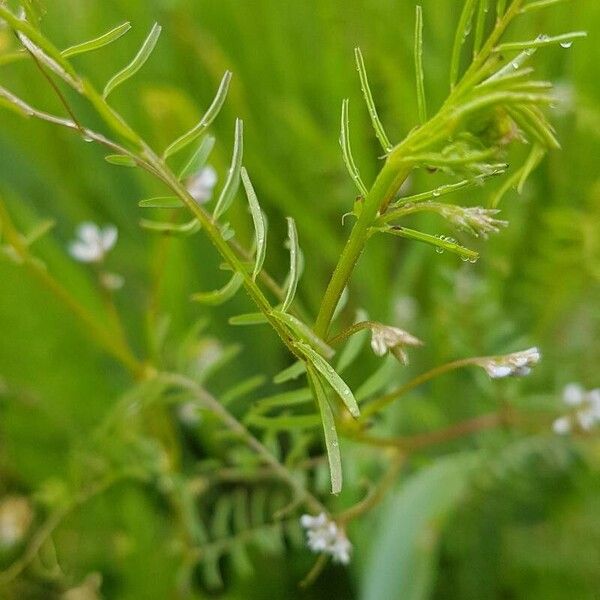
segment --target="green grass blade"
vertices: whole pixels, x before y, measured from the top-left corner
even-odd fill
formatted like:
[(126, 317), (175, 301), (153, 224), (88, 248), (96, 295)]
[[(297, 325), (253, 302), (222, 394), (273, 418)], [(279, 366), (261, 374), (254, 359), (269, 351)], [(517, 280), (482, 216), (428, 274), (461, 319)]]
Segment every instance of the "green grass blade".
[(293, 344), (313, 367), (317, 371), (322, 375), (324, 379), (339, 396), (353, 417), (358, 418), (360, 415), (360, 411), (354, 395), (348, 386), (329, 363), (317, 352), (309, 345), (301, 341), (292, 342)]
[(358, 46), (355, 50), (355, 58), (361, 84), (361, 88), (373, 127), (376, 135), (383, 149), (386, 153), (390, 152), (393, 148), (380, 120), (373, 98), (372, 93), (370, 88), (362, 54)]
[(451, 89), (454, 87), (458, 79), (462, 49), (466, 39), (470, 33), (472, 23), (475, 1), (477, 0), (465, 0), (463, 8), (456, 31), (453, 47), (450, 68), (450, 81)]
[(427, 119), (427, 108), (424, 81), (424, 74), (422, 58), (423, 58), (423, 24), (422, 7), (419, 5), (416, 6), (415, 33), (414, 50), (414, 56), (416, 80), (417, 97), (419, 121), (422, 125)]
[(266, 254), (266, 227), (264, 217), (257, 198), (256, 194), (246, 170), (243, 166), (241, 169), (241, 176), (248, 200), (251, 213), (254, 225), (256, 246), (255, 263), (253, 271), (253, 279), (256, 279), (263, 266)]
[(489, 0), (479, 0), (479, 5), (477, 14), (475, 36), (473, 46), (473, 56), (475, 57), (479, 52), (483, 44), (484, 36), (485, 34), (486, 20), (489, 9)]
[(349, 136), (349, 130), (348, 99), (344, 99), (342, 105), (341, 124), (340, 143), (342, 150), (344, 162), (349, 174), (362, 195), (365, 196), (368, 194), (368, 190), (362, 181), (360, 174), (353, 158), (351, 148)]
[(564, 0), (538, 0), (526, 5), (520, 10), (521, 14), (523, 14), (548, 7), (566, 1)]
[(266, 317), (263, 313), (258, 312), (254, 313), (248, 313), (234, 316), (229, 318), (228, 322), (232, 325), (237, 326), (242, 326), (264, 324), (269, 323)]
[(150, 32), (144, 41), (137, 54), (131, 62), (108, 81), (103, 91), (103, 98), (106, 99), (111, 92), (138, 72), (149, 58), (157, 42), (161, 32), (161, 26), (155, 23)]
[(235, 126), (233, 154), (231, 163), (225, 183), (217, 201), (213, 213), (213, 217), (216, 221), (227, 211), (234, 199), (239, 187), (243, 156), (243, 121), (237, 118)]
[(62, 56), (66, 58), (74, 56), (99, 49), (117, 40), (131, 29), (131, 25), (130, 22), (125, 22), (109, 31), (93, 39), (67, 48), (61, 52)]
[(193, 294), (191, 298), (194, 301), (213, 306), (220, 305), (234, 297), (241, 287), (245, 277), (239, 273), (235, 273), (231, 278), (228, 283), (221, 288), (210, 292), (202, 292)]
[(204, 133), (218, 115), (226, 99), (232, 75), (231, 71), (226, 71), (223, 76), (216, 94), (211, 104), (197, 125), (178, 138), (166, 148), (163, 154), (163, 158), (167, 158), (180, 150), (195, 140)]
[(295, 296), (297, 288), (300, 271), (300, 252), (297, 231), (294, 219), (290, 217), (287, 218), (288, 228), (288, 234), (290, 257), (290, 268), (287, 287), (285, 297), (282, 306), (281, 311), (286, 312), (289, 308)]

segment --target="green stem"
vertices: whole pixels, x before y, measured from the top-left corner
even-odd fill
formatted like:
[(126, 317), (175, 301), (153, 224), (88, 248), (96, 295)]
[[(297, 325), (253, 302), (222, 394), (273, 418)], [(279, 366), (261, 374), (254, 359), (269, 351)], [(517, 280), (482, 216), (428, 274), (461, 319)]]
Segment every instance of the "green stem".
[(379, 212), (390, 202), (410, 172), (412, 166), (401, 162), (400, 157), (402, 146), (398, 146), (387, 159), (374, 184), (364, 201), (363, 207), (359, 218), (355, 224), (345, 246), (326, 290), (315, 325), (315, 333), (324, 339), (326, 338), (336, 307), (343, 292), (365, 247), (370, 233), (370, 229), (377, 217)]
[(372, 402), (361, 409), (361, 418), (366, 419), (371, 415), (378, 412), (395, 400), (410, 391), (418, 387), (424, 383), (445, 373), (454, 370), (467, 366), (477, 365), (481, 362), (482, 358), (479, 357), (475, 358), (468, 358), (458, 360), (438, 366), (416, 377), (404, 385)]

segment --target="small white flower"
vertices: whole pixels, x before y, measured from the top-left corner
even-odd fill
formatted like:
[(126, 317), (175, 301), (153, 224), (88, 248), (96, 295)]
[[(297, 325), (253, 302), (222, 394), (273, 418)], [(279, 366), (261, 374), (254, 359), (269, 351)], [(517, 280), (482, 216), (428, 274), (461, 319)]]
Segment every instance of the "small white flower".
[(481, 360), (477, 363), (483, 367), (491, 378), (502, 378), (510, 376), (526, 376), (531, 372), (531, 368), (536, 365), (541, 360), (541, 355), (537, 347), (533, 347), (526, 350), (502, 356), (490, 357)]
[(322, 513), (317, 516), (303, 515), (300, 520), (301, 526), (306, 530), (307, 540), (307, 544), (311, 551), (318, 553), (323, 553), (331, 555), (333, 560), (342, 564), (349, 564), (352, 546), (343, 529), (339, 528), (336, 522), (329, 519), (325, 513)]
[(583, 387), (575, 383), (566, 385), (563, 391), (563, 402), (573, 410), (567, 415), (562, 416), (556, 419), (553, 424), (553, 429), (556, 433), (563, 434), (570, 432), (574, 428), (589, 431), (598, 423), (600, 423), (600, 389), (594, 389), (586, 392)]
[(212, 197), (213, 191), (218, 179), (215, 169), (208, 164), (187, 180), (187, 189), (190, 194), (199, 204), (203, 204), (209, 201)]
[(0, 502), (0, 548), (6, 547), (10, 547), (21, 542), (26, 534), (30, 526), (33, 519), (33, 513), (30, 502), (27, 498), (20, 496), (6, 496)]
[(573, 383), (566, 385), (563, 391), (563, 399), (566, 404), (570, 406), (575, 406), (580, 404), (584, 401), (585, 392), (583, 388), (578, 384)]
[(374, 323), (370, 326), (372, 331), (371, 346), (374, 353), (378, 356), (383, 356), (390, 350), (402, 364), (408, 364), (408, 356), (403, 346), (422, 346), (423, 342), (409, 333), (399, 328), (389, 326), (379, 323)]
[(95, 224), (90, 222), (83, 222), (77, 229), (77, 239), (69, 244), (69, 252), (75, 259), (81, 262), (92, 263), (102, 262), (105, 256), (115, 246), (118, 236), (118, 232), (116, 227), (112, 225), (107, 226), (102, 229)]
[(556, 434), (563, 435), (568, 434), (571, 430), (571, 420), (567, 416), (563, 416), (558, 418), (554, 421), (552, 426), (553, 430)]

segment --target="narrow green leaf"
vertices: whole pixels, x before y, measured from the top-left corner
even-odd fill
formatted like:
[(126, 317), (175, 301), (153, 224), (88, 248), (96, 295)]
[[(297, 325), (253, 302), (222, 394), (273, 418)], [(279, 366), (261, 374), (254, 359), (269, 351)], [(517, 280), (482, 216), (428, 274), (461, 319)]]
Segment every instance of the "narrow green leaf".
[(497, 3), (496, 10), (497, 18), (499, 19), (503, 16), (505, 12), (506, 4), (507, 0), (498, 0)]
[(473, 56), (475, 57), (479, 52), (482, 46), (485, 33), (486, 19), (489, 9), (489, 0), (479, 0), (479, 4), (476, 23), (476, 28), (473, 49)]
[(222, 214), (226, 212), (232, 203), (239, 188), (241, 169), (242, 169), (243, 149), (243, 121), (240, 119), (236, 119), (234, 138), (234, 144), (231, 164), (228, 173), (224, 186), (216, 203), (213, 213), (214, 220), (218, 220)]
[(220, 395), (220, 400), (223, 405), (228, 405), (238, 399), (248, 395), (257, 389), (263, 386), (266, 381), (266, 377), (263, 375), (257, 375), (248, 378), (235, 385)]
[(125, 67), (111, 78), (107, 83), (103, 91), (103, 98), (106, 99), (111, 92), (138, 72), (148, 59), (156, 44), (162, 28), (156, 23), (155, 23), (134, 59)]
[(300, 252), (297, 231), (294, 219), (290, 217), (287, 218), (288, 230), (288, 236), (290, 256), (290, 267), (287, 287), (285, 297), (282, 306), (281, 311), (285, 313), (289, 308), (295, 296), (300, 272)]
[(207, 135), (202, 140), (197, 150), (192, 155), (179, 174), (178, 180), (182, 180), (200, 171), (205, 165), (216, 141), (214, 136)]
[(294, 341), (293, 344), (309, 362), (323, 377), (332, 388), (339, 396), (353, 417), (358, 418), (360, 414), (360, 410), (353, 394), (348, 386), (337, 373), (333, 367), (317, 352), (309, 345), (300, 341)]
[(221, 81), (218, 89), (213, 101), (197, 125), (178, 138), (166, 148), (163, 154), (163, 158), (167, 158), (180, 150), (192, 142), (204, 133), (218, 115), (223, 105), (227, 95), (230, 82), (232, 76), (231, 72), (226, 71)]
[(210, 305), (220, 305), (234, 297), (243, 284), (244, 279), (243, 275), (239, 273), (235, 273), (231, 278), (228, 283), (221, 288), (210, 292), (201, 292), (193, 294), (191, 300)]
[(349, 136), (349, 114), (348, 107), (349, 103), (348, 99), (344, 99), (342, 105), (341, 121), (340, 144), (342, 151), (344, 162), (349, 174), (362, 195), (365, 196), (368, 194), (368, 190), (362, 181), (360, 174), (353, 158), (351, 148)]
[(416, 7), (415, 34), (414, 49), (414, 56), (416, 79), (417, 98), (419, 119), (422, 125), (427, 119), (427, 108), (424, 81), (424, 74), (422, 58), (423, 58), (423, 24), (422, 7), (418, 4)]
[(343, 483), (340, 448), (334, 416), (319, 376), (311, 367), (308, 372), (311, 383), (315, 393), (315, 397), (320, 411), (329, 466), (331, 483), (331, 494), (338, 494), (341, 492)]
[(388, 153), (392, 150), (392, 146), (381, 122), (373, 99), (372, 93), (370, 88), (362, 54), (360, 48), (355, 48), (355, 58), (360, 80), (362, 92), (366, 103), (373, 128), (378, 139), (384, 151)]
[(145, 219), (140, 219), (140, 226), (145, 229), (156, 232), (178, 236), (190, 236), (200, 231), (201, 225), (195, 218), (186, 223), (182, 224), (177, 224), (166, 222), (162, 222)]
[(277, 416), (270, 417), (254, 414), (250, 414), (246, 420), (249, 425), (265, 429), (285, 430), (306, 429), (317, 427), (321, 424), (321, 418), (316, 414), (303, 415)]
[(131, 157), (127, 155), (117, 154), (112, 154), (104, 157), (107, 162), (114, 165), (128, 167), (136, 167), (137, 165), (136, 161)]
[(463, 46), (471, 30), (474, 8), (474, 4), (475, 0), (465, 0), (462, 12), (460, 16), (456, 31), (452, 53), (450, 69), (450, 82), (451, 88), (454, 88), (459, 76), (460, 67), (460, 63)]
[(243, 314), (231, 317), (228, 319), (229, 324), (237, 326), (242, 326), (264, 324), (268, 323), (266, 316), (262, 313), (258, 312), (256, 313), (251, 313)]
[[(303, 386), (303, 388), (266, 397), (256, 401), (251, 409), (251, 411), (258, 413), (264, 413), (274, 408), (295, 406), (307, 403), (312, 399), (312, 394), (309, 388)], [(305, 365), (300, 360), (300, 364)]]
[(175, 196), (164, 196), (162, 197), (155, 197), (142, 200), (138, 202), (138, 206), (144, 208), (161, 208), (165, 209), (180, 208), (185, 206), (183, 202), (179, 197)]
[(306, 364), (302, 361), (296, 361), (291, 365), (278, 373), (273, 377), (273, 382), (278, 385), (287, 382), (287, 381), (296, 379), (306, 372)]
[(275, 310), (271, 313), (273, 317), (286, 326), (301, 340), (311, 345), (319, 353), (329, 359), (336, 353), (330, 346), (314, 333), (312, 329), (304, 323), (292, 315)]
[(241, 169), (241, 176), (248, 200), (251, 213), (254, 224), (256, 249), (255, 262), (253, 273), (253, 280), (257, 277), (262, 268), (266, 254), (266, 228), (263, 214), (260, 208), (256, 194), (246, 170), (243, 166)]
[(25, 237), (24, 242), (28, 246), (34, 243), (43, 237), (55, 227), (56, 223), (54, 220), (48, 219), (42, 221), (33, 227), (33, 229), (29, 231)]
[(519, 42), (509, 42), (501, 44), (495, 48), (495, 52), (501, 53), (515, 51), (520, 51), (558, 44), (569, 46), (575, 39), (587, 37), (587, 32), (583, 31), (576, 31), (554, 36), (539, 36), (534, 40)]
[(525, 5), (521, 10), (521, 14), (523, 14), (548, 7), (566, 1), (564, 0), (538, 0)]
[(424, 242), (435, 247), (438, 252), (448, 251), (458, 255), (465, 260), (474, 262), (480, 257), (477, 252), (460, 245), (450, 238), (442, 236), (438, 237), (404, 227), (398, 226), (379, 229), (380, 231), (397, 236)]
[(542, 160), (546, 153), (544, 148), (535, 143), (528, 157), (520, 171), (520, 175), (517, 186), (518, 193), (521, 194), (525, 184), (530, 175)]
[(99, 49), (115, 41), (130, 30), (131, 26), (130, 22), (125, 22), (120, 25), (96, 38), (90, 40), (67, 48), (61, 52), (62, 56), (66, 58), (74, 56)]

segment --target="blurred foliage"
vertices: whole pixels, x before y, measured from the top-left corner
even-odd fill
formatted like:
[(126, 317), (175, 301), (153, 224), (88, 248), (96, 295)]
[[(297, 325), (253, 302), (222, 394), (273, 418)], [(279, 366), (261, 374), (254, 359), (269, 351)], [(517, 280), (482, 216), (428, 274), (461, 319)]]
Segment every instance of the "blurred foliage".
[[(311, 314), (316, 313), (328, 276), (350, 227), (339, 216), (351, 210), (356, 193), (346, 175), (338, 143), (340, 99), (350, 97), (354, 154), (368, 183), (379, 168), (371, 158), (380, 152), (361, 102), (352, 48), (361, 46), (381, 118), (395, 142), (417, 122), (412, 53), (414, 3), (403, 0), (309, 0), (302, 2), (271, 0), (57, 0), (48, 4), (42, 27), (59, 47), (67, 47), (129, 19), (135, 28), (115, 46), (77, 60), (99, 85), (130, 58), (155, 20), (164, 26), (158, 49), (125, 93), (116, 89), (112, 102), (159, 149), (195, 122), (210, 101), (225, 69), (234, 73), (230, 95), (213, 129), (218, 141), (211, 160), (223, 180), (229, 161), (235, 116), (245, 119), (245, 161), (270, 219), (271, 244), (283, 246), (286, 215), (296, 218), (307, 267), (298, 295)], [(549, 48), (537, 58), (536, 68), (557, 86), (562, 101), (551, 112), (563, 150), (550, 152), (519, 195), (513, 190), (503, 199), (501, 215), (511, 226), (478, 248), (483, 258), (475, 265), (406, 241), (373, 240), (362, 259), (354, 280), (350, 308), (368, 307), (371, 318), (404, 326), (428, 344), (411, 353), (411, 366), (392, 375), (398, 384), (431, 366), (464, 356), (494, 354), (537, 344), (545, 357), (532, 376), (522, 381), (489, 382), (483, 374), (466, 371), (445, 375), (393, 406), (380, 430), (397, 435), (427, 431), (510, 404), (548, 414), (548, 430), (564, 384), (575, 380), (587, 388), (599, 387), (600, 335), (600, 64), (597, 58), (600, 2), (571, 2), (522, 18), (510, 36), (527, 40), (542, 32), (586, 28), (590, 36), (569, 49)], [(389, 501), (348, 532), (357, 552), (348, 570), (333, 566), (307, 591), (296, 586), (311, 565), (311, 555), (286, 537), (272, 543), (289, 548), (285, 555), (269, 554), (269, 540), (249, 547), (254, 567), (250, 572), (221, 560), (227, 598), (461, 598), (594, 599), (600, 586), (600, 444), (594, 436), (570, 442), (540, 430), (525, 438), (498, 429), (413, 455)], [(210, 314), (206, 336), (224, 347), (240, 342), (242, 351), (208, 382), (217, 396), (242, 379), (264, 372), (271, 378), (290, 361), (272, 334), (261, 328), (230, 328), (227, 317), (252, 309), (242, 295), (210, 313), (187, 301), (192, 292), (223, 286), (216, 255), (201, 235), (165, 244), (137, 226), (141, 213), (136, 201), (161, 193), (144, 175), (104, 163), (100, 150), (65, 131), (2, 111), (0, 117), (0, 192), (24, 230), (47, 217), (57, 221), (55, 233), (36, 248), (51, 270), (92, 310), (101, 312), (101, 302), (86, 271), (72, 261), (64, 249), (82, 220), (117, 224), (121, 238), (109, 262), (127, 281), (116, 299), (136, 348), (147, 347), (149, 308), (170, 316), (170, 339), (181, 339), (197, 319)], [(0, 262), (0, 497), (36, 495), (33, 529), (67, 481), (79, 480), (77, 452), (128, 385), (128, 375), (89, 343), (63, 308), (11, 263)], [(40, 568), (2, 598), (54, 598), (66, 592), (61, 579), (49, 584), (45, 573), (56, 560), (70, 585), (81, 592), (64, 598), (96, 598), (100, 572), (102, 598), (170, 598), (180, 572), (175, 550), (167, 543), (177, 526), (163, 496), (139, 483), (121, 482), (72, 512), (57, 535), (58, 557), (44, 556)], [(426, 86), (430, 111), (444, 99), (458, 0), (423, 0)], [(1, 65), (1, 83), (42, 108), (57, 110), (30, 63)], [(348, 480), (355, 483), (375, 477), (378, 451), (363, 451), (348, 443)], [(347, 377), (355, 390), (373, 370), (376, 359), (365, 356)], [(252, 239), (242, 203), (232, 212), (232, 223), (242, 240)], [(415, 193), (444, 182), (439, 175), (421, 172), (410, 180)], [(463, 192), (465, 205), (486, 205), (494, 190), (487, 187)], [(283, 280), (287, 267), (284, 251), (267, 256), (267, 268)], [(418, 216), (416, 221), (444, 234), (453, 233), (434, 216)], [(147, 281), (167, 264), (152, 307)], [(197, 598), (203, 597), (218, 568), (206, 578), (197, 573)], [(7, 30), (0, 28), (0, 51), (15, 45)], [(476, 466), (447, 480), (472, 453)], [(0, 564), (8, 564), (19, 551), (0, 548)], [(79, 114), (94, 123), (90, 108), (73, 98)], [(190, 440), (184, 461), (203, 455)], [(438, 454), (458, 454), (435, 462)], [(355, 498), (341, 495), (340, 506)]]

